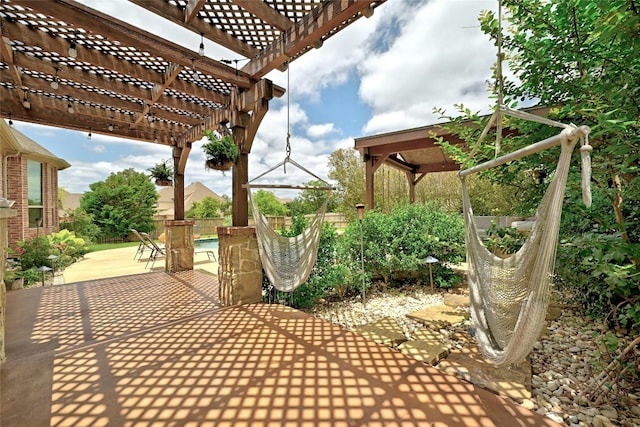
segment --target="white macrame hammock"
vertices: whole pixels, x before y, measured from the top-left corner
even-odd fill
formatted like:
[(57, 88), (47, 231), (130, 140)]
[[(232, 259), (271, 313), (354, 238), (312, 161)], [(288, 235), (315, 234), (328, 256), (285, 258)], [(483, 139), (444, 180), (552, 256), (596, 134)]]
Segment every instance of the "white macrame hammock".
[[(526, 113), (509, 110), (507, 114), (565, 127), (559, 135), (540, 142), (513, 153), (461, 172), (464, 216), (466, 228), (466, 244), (471, 307), (471, 313), (479, 346), (485, 358), (496, 365), (519, 363), (530, 353), (543, 328), (549, 301), (563, 201), (572, 152), (578, 138), (584, 139), (581, 150), (583, 167), (583, 201), (590, 207), (591, 198), (588, 183), (590, 179), (590, 147), (586, 138), (590, 128), (563, 125), (543, 118), (531, 117)], [(464, 176), (498, 165), (559, 144), (562, 148), (555, 174), (536, 212), (535, 223), (525, 243), (518, 252), (506, 259), (498, 258), (487, 249), (478, 235)]]
[(285, 237), (273, 230), (265, 216), (260, 212), (249, 187), (248, 192), (256, 228), (256, 232), (262, 266), (270, 282), (275, 289), (285, 292), (292, 292), (302, 284), (306, 282), (316, 262), (322, 227), (328, 202), (328, 196), (323, 204), (306, 229), (300, 234), (294, 237)]

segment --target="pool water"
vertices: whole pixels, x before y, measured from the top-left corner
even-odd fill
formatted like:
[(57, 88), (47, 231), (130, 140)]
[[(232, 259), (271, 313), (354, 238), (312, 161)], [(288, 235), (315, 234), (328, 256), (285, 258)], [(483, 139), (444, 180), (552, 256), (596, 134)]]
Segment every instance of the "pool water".
[(213, 238), (209, 239), (201, 239), (195, 240), (194, 245), (194, 250), (212, 250), (217, 251), (218, 249), (218, 239), (216, 238)]

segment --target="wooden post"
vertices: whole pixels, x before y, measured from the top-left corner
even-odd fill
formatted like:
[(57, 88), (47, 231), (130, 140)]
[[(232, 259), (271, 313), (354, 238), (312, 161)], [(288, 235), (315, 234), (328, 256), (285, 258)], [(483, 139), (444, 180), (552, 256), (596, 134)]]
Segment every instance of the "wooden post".
[(238, 161), (233, 169), (232, 184), (232, 222), (233, 226), (248, 226), (248, 196), (247, 189), (243, 188), (243, 184), (246, 184), (248, 180), (248, 153), (240, 153)]
[(373, 210), (375, 206), (374, 203), (374, 177), (375, 173), (374, 164), (374, 158), (369, 158), (365, 164), (365, 184), (366, 202), (368, 209)]

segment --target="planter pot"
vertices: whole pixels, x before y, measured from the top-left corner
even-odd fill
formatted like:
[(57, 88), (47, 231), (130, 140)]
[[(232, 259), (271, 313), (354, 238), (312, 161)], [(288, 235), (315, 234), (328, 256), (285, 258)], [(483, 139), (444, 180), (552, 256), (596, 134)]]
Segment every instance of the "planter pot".
[(215, 159), (208, 159), (205, 164), (207, 168), (224, 171), (230, 170), (233, 166), (233, 162), (230, 160), (223, 160), (223, 161)]
[(24, 285), (24, 278), (17, 278), (8, 283), (6, 283), (6, 289), (8, 290), (12, 290), (23, 289)]
[(155, 182), (156, 185), (161, 186), (172, 186), (172, 180), (164, 179), (156, 179)]

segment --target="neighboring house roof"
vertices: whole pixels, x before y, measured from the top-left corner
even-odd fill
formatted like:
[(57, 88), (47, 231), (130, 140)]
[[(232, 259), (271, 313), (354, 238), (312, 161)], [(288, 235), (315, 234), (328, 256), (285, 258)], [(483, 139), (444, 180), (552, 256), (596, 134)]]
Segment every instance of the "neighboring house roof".
[(19, 153), (27, 156), (30, 158), (38, 160), (56, 167), (59, 171), (65, 169), (71, 166), (68, 162), (58, 157), (40, 145), (17, 130), (7, 124), (5, 120), (0, 120), (0, 133), (2, 144), (2, 152), (8, 154), (12, 154)]
[[(184, 207), (186, 212), (192, 207), (195, 202), (199, 202), (208, 196), (218, 200), (223, 200), (223, 198), (200, 182), (194, 182), (187, 186), (184, 191)], [(160, 215), (169, 217), (174, 215), (174, 207), (173, 196), (174, 194), (173, 187), (164, 187), (158, 191), (159, 195), (157, 214)]]
[(60, 189), (59, 193), (60, 201), (62, 206), (62, 210), (59, 215), (63, 217), (64, 211), (70, 210), (74, 210), (80, 207), (80, 200), (83, 195), (82, 193), (70, 193), (63, 189)]

